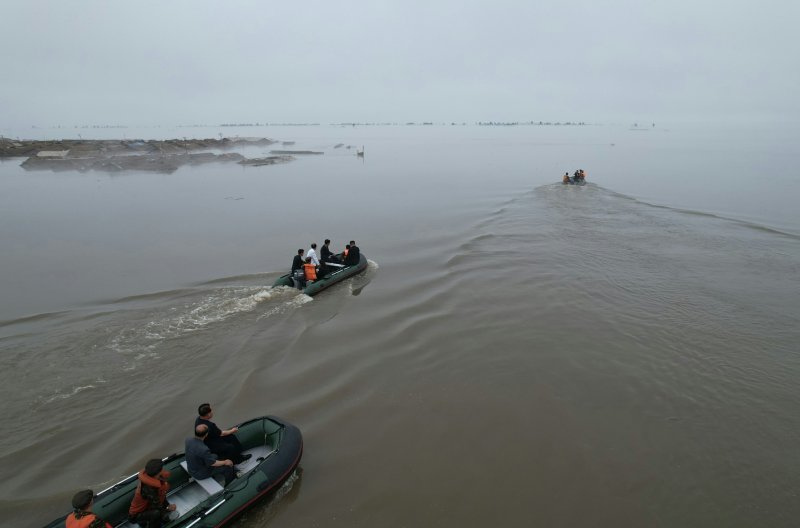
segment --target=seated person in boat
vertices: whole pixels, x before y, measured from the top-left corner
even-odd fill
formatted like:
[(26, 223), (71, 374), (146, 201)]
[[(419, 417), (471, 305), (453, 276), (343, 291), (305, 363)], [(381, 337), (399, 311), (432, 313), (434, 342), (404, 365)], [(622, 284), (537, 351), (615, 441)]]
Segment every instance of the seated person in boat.
[(231, 459), (236, 465), (250, 458), (250, 455), (242, 455), (243, 448), (235, 434), (239, 429), (235, 427), (225, 430), (220, 430), (215, 423), (210, 420), (213, 418), (213, 411), (209, 403), (203, 403), (198, 408), (198, 416), (195, 421), (195, 427), (202, 424), (208, 426), (208, 434), (204, 441), (212, 453), (224, 459)]
[(305, 276), (305, 280), (309, 282), (313, 282), (317, 280), (317, 267), (312, 263), (312, 259), (309, 257), (307, 257), (304, 265), (303, 265)]
[(160, 528), (162, 524), (169, 522), (170, 513), (176, 510), (176, 506), (168, 502), (166, 498), (169, 487), (167, 480), (171, 473), (163, 469), (163, 462), (159, 459), (150, 459), (143, 470), (139, 472), (138, 477), (139, 481), (129, 511), (129, 518), (130, 522), (137, 524), (144, 528)]
[(567, 184), (568, 184), (572, 181), (571, 180), (567, 171), (565, 174), (562, 179), (562, 183)]
[(351, 240), (349, 246), (349, 250), (345, 259), (345, 264), (349, 266), (350, 265), (357, 265), (360, 261), (360, 250), (356, 244), (354, 240)]
[(235, 477), (234, 463), (229, 459), (220, 459), (210, 451), (204, 440), (208, 435), (209, 429), (206, 424), (200, 424), (195, 427), (195, 432), (194, 436), (186, 439), (185, 444), (185, 454), (188, 472), (195, 480), (202, 480), (220, 475), (224, 478), (225, 485), (229, 484)]
[(65, 528), (112, 528), (112, 525), (104, 521), (91, 511), (94, 499), (94, 494), (92, 490), (86, 489), (75, 494), (72, 499), (73, 512), (68, 515), (65, 520)]

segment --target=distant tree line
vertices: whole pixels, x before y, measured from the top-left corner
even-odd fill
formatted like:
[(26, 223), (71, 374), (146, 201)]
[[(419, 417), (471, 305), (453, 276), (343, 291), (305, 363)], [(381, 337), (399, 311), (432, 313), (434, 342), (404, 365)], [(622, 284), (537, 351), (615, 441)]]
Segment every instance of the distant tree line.
[(491, 121), (487, 122), (477, 122), (476, 124), (480, 126), (517, 126), (521, 125), (534, 126), (585, 126), (586, 122), (573, 122), (569, 121), (565, 122), (546, 122), (542, 121), (514, 122), (498, 122)]
[(319, 126), (319, 123), (269, 123), (267, 122), (263, 123), (226, 123), (218, 125), (221, 127), (249, 127), (272, 126)]

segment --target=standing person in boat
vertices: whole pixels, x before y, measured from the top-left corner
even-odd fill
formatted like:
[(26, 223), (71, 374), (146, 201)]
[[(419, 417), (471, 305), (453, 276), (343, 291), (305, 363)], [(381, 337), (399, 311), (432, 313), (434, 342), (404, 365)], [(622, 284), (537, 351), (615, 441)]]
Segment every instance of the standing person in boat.
[(304, 265), (305, 279), (308, 282), (313, 282), (317, 280), (317, 267), (313, 263), (310, 257), (307, 257)]
[(340, 263), (340, 261), (336, 255), (331, 251), (330, 247), (330, 239), (325, 239), (324, 245), (321, 249), (321, 261), (324, 263)]
[(92, 490), (86, 489), (75, 494), (72, 499), (73, 512), (68, 515), (65, 520), (65, 528), (112, 528), (111, 524), (104, 521), (91, 511), (94, 499), (94, 494)]
[[(324, 268), (320, 268), (321, 275), (325, 275), (338, 269), (344, 267), (343, 258), (340, 258), (330, 250), (330, 239), (325, 239), (325, 243), (322, 248), (322, 261)], [(345, 250), (349, 252), (349, 244)], [(347, 254), (345, 253), (343, 257)]]
[(304, 249), (298, 249), (297, 254), (293, 259), (291, 270), (292, 273), (297, 270), (302, 268), (304, 260), (303, 256), (304, 254)]
[(170, 513), (176, 510), (176, 505), (168, 503), (166, 497), (170, 486), (167, 481), (171, 473), (163, 469), (163, 462), (159, 459), (150, 459), (143, 470), (139, 472), (138, 477), (139, 481), (129, 511), (129, 518), (130, 522), (137, 524), (144, 528), (161, 528), (162, 524), (169, 522)]
[(320, 262), (317, 256), (316, 251), (316, 247), (317, 247), (316, 243), (311, 243), (310, 248), (306, 254), (306, 257), (311, 259), (312, 263), (314, 263), (315, 266), (319, 266)]
[(356, 244), (354, 240), (350, 240), (349, 249), (345, 262), (346, 265), (355, 265), (359, 263), (360, 259), (360, 248)]
[(298, 249), (297, 255), (295, 255), (292, 263), (291, 274), (291, 279), (295, 282), (295, 286), (299, 289), (303, 289), (305, 286), (305, 281), (303, 277), (303, 267), (304, 261), (303, 257), (304, 251), (303, 249)]
[(324, 243), (321, 249), (321, 263), (319, 269), (319, 277), (321, 278), (326, 275), (332, 270), (329, 268), (338, 268), (342, 267), (341, 260), (330, 250), (330, 239), (325, 239)]
[(218, 459), (217, 455), (213, 454), (204, 442), (210, 430), (206, 424), (200, 424), (195, 427), (195, 435), (186, 439), (185, 444), (185, 456), (188, 472), (190, 476), (197, 480), (202, 480), (219, 475), (223, 476), (225, 485), (229, 484), (236, 477), (233, 460), (227, 459)]
[(320, 278), (321, 278), (328, 273), (328, 264), (332, 256), (332, 253), (329, 248), (330, 240), (325, 238), (320, 254), (320, 264), (318, 268), (318, 274)]
[(237, 426), (226, 430), (220, 430), (215, 423), (210, 420), (213, 418), (213, 411), (209, 403), (203, 403), (198, 408), (198, 416), (195, 421), (195, 426), (204, 425), (208, 426), (208, 434), (204, 441), (212, 453), (221, 457), (233, 460), (236, 465), (250, 458), (252, 455), (242, 455), (243, 448), (235, 434), (238, 430)]

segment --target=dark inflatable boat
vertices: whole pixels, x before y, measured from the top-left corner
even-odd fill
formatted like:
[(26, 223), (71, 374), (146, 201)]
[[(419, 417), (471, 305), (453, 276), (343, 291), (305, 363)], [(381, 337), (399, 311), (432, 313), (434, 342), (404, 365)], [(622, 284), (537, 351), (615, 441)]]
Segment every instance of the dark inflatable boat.
[[(368, 261), (364, 255), (360, 253), (360, 258), (357, 264), (342, 267), (328, 266), (329, 273), (327, 273), (320, 279), (306, 285), (303, 291), (306, 295), (313, 296), (323, 290), (345, 279), (353, 276), (362, 272), (367, 269)], [(273, 287), (278, 286), (284, 286), (295, 287), (295, 283), (291, 274), (287, 274), (280, 277), (273, 283)]]
[[(164, 469), (170, 471), (168, 502), (177, 506), (171, 520), (163, 528), (218, 527), (226, 525), (258, 500), (273, 494), (292, 474), (299, 464), (303, 451), (303, 439), (298, 428), (272, 416), (251, 419), (239, 425), (236, 435), (247, 453), (253, 455), (250, 459), (236, 466), (238, 477), (225, 487), (213, 478), (196, 481), (186, 473), (184, 453), (174, 454), (164, 459)], [(134, 474), (101, 492), (95, 497), (92, 512), (115, 527), (135, 528), (139, 525), (128, 522), (128, 510), (138, 483), (138, 476)], [(64, 528), (66, 515), (48, 524), (46, 528)]]

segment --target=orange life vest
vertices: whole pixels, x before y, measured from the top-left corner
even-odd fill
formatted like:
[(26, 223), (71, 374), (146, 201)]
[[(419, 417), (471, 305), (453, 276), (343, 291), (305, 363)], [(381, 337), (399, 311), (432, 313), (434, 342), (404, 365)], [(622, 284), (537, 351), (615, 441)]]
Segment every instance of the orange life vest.
[[(138, 475), (139, 481), (133, 500), (129, 509), (129, 515), (133, 516), (147, 510), (160, 509), (165, 502), (167, 493), (169, 489), (169, 483), (156, 477), (148, 476), (143, 469)], [(141, 496), (141, 485), (145, 485), (159, 489), (159, 504), (150, 504), (149, 501)], [(169, 477), (169, 472), (163, 470), (160, 475), (165, 479)]]
[[(65, 518), (65, 528), (88, 528), (98, 517), (94, 513), (88, 512), (82, 512), (83, 514), (80, 518), (76, 518), (76, 514), (74, 511)], [(113, 528), (107, 521), (104, 525), (108, 528)]]
[(305, 279), (313, 281), (313, 280), (317, 280), (316, 269), (314, 263), (306, 263), (304, 265)]

